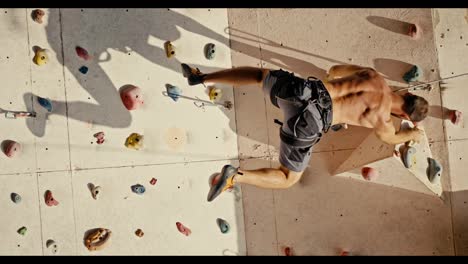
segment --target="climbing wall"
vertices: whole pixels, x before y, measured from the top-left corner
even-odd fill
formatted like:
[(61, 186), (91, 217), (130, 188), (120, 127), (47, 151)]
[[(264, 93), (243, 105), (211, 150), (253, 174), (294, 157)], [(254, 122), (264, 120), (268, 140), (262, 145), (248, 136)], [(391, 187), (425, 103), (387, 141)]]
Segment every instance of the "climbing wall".
[[(443, 105), (452, 109), (457, 109), (465, 114), (465, 119), (457, 126), (452, 125), (450, 120), (445, 120), (444, 123), (448, 148), (448, 162), (451, 178), (452, 219), (453, 223), (455, 251), (457, 255), (468, 255), (468, 230), (466, 224), (468, 217), (467, 211), (468, 201), (468, 181), (466, 176), (468, 140), (467, 141), (468, 130), (466, 118), (468, 111), (468, 107), (465, 99), (468, 95), (466, 88), (468, 83), (468, 76), (447, 80), (443, 86), (445, 88), (442, 93), (442, 97)], [(438, 52), (438, 57), (441, 70), (440, 75), (444, 78), (462, 74), (468, 72), (468, 66), (466, 62), (466, 52), (468, 48), (468, 9), (433, 9), (433, 17), (435, 41)]]
[[(0, 32), (11, 37), (0, 39), (0, 70), (4, 83), (0, 104), (2, 136), (2, 150), (10, 140), (21, 144), (21, 151), (11, 158), (2, 153), (0, 157), (2, 199), (0, 207), (4, 213), (0, 219), (3, 241), (0, 245), (0, 255), (15, 255), (101, 255), (141, 254), (148, 255), (245, 255), (245, 241), (241, 189), (236, 188), (210, 203), (206, 201), (211, 176), (227, 164), (238, 165), (235, 111), (207, 103), (203, 104), (180, 98), (176, 102), (163, 94), (168, 84), (180, 87), (184, 96), (209, 101), (208, 88), (201, 85), (189, 87), (181, 72), (180, 63), (187, 63), (203, 71), (230, 68), (229, 34), (225, 32), (228, 12), (224, 9), (113, 9), (42, 9), (45, 13), (41, 24), (33, 20), (34, 9), (1, 9), (0, 14)], [(100, 251), (87, 251), (84, 237), (94, 228), (105, 228), (111, 230), (111, 237)], [(143, 104), (137, 109), (128, 111), (119, 94), (130, 85), (138, 87)], [(4, 119), (4, 110), (35, 111), (36, 118), (19, 117), (15, 119)], [(139, 150), (125, 147), (126, 140), (132, 132), (144, 136)], [(222, 91), (221, 102), (234, 100), (231, 86), (215, 86)], [(216, 56), (210, 60), (205, 57), (204, 48), (208, 42), (216, 45)], [(167, 40), (175, 47), (175, 55), (168, 59), (164, 45)], [(50, 112), (39, 103), (40, 96), (53, 106)], [(77, 45), (87, 51), (89, 59), (76, 53)], [(219, 226), (217, 218), (224, 220), (229, 226), (227, 232)], [(144, 194), (131, 187), (139, 184), (145, 187)], [(93, 187), (99, 187), (97, 197), (93, 198)], [(175, 223), (180, 223), (187, 228), (181, 231)], [(46, 60), (38, 52), (46, 49)], [(98, 132), (104, 132), (101, 138), (94, 137)], [(144, 234), (136, 236), (139, 228)], [(38, 60), (32, 59), (39, 54)]]
[[(338, 255), (343, 249), (355, 255), (447, 255), (454, 254), (450, 214), (451, 210), (450, 197), (444, 197), (450, 186), (450, 175), (445, 169), (442, 179), (443, 200), (439, 198), (413, 176), (409, 179), (404, 175), (391, 176), (406, 168), (394, 169), (396, 165), (403, 166), (399, 160), (382, 165), (388, 182), (384, 185), (345, 177), (333, 177), (333, 172), (344, 162), (372, 135), (370, 129), (351, 127), (337, 132), (330, 131), (313, 150), (311, 161), (300, 182), (288, 190), (261, 190), (253, 187), (243, 188), (247, 255), (285, 255), (285, 248), (289, 246), (293, 255)], [(266, 68), (291, 70), (301, 77), (313, 76), (323, 78), (331, 65), (349, 63), (373, 67), (384, 75), (391, 86), (403, 88), (407, 85), (401, 77), (414, 65), (419, 65), (423, 70), (421, 81), (433, 80), (439, 77), (431, 10), (421, 9), (231, 9), (229, 15), (233, 66), (260, 66)], [(278, 167), (279, 127), (272, 121), (276, 119), (283, 120), (281, 111), (273, 107), (261, 91), (252, 87), (235, 88), (235, 93), (238, 122), (240, 165), (250, 169), (266, 166)], [(444, 135), (443, 120), (432, 113), (424, 122), (428, 143), (435, 158), (447, 167), (447, 153)], [(435, 106), (441, 106), (439, 87), (435, 86), (435, 90), (417, 92)], [(410, 23), (417, 23), (424, 33), (419, 40), (413, 40), (407, 34)], [(378, 162), (378, 154), (370, 154), (371, 162)], [(380, 143), (368, 147), (379, 150)]]

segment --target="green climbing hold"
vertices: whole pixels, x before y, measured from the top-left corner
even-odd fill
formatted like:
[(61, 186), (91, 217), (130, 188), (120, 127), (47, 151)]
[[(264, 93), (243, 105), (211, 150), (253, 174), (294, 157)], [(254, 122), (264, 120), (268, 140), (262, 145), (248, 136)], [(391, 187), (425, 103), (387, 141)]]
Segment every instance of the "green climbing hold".
[(26, 234), (27, 228), (23, 226), (24, 227), (22, 227), (17, 231), (19, 234), (24, 236)]
[(230, 227), (227, 221), (223, 219), (219, 218), (215, 221), (217, 221), (218, 227), (219, 227), (221, 232), (224, 234), (228, 233), (230, 228)]
[(423, 76), (422, 75), (422, 70), (416, 65), (414, 65), (409, 71), (404, 74), (403, 79), (408, 83), (418, 81), (419, 77)]

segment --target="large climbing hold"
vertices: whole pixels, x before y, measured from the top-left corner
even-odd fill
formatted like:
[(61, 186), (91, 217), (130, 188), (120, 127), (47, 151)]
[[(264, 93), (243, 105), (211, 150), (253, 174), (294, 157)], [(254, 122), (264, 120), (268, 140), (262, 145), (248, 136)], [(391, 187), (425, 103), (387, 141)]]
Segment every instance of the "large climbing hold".
[(21, 145), (17, 142), (9, 140), (8, 140), (4, 142), (4, 146), (3, 151), (6, 156), (10, 158), (13, 158), (17, 156), (21, 153), (21, 149), (22, 149)]
[(50, 250), (52, 254), (56, 254), (58, 251), (58, 246), (56, 242), (54, 240), (50, 239), (46, 241), (46, 247)]
[(121, 99), (126, 109), (130, 110), (134, 110), (139, 108), (144, 103), (142, 94), (141, 89), (133, 85), (128, 85), (123, 89), (122, 89), (120, 93)]
[(143, 139), (144, 139), (143, 135), (141, 135), (137, 133), (133, 133), (127, 137), (125, 144), (126, 147), (132, 149), (138, 150), (143, 147)]
[(422, 78), (422, 70), (416, 65), (414, 65), (410, 70), (403, 75), (403, 80), (407, 82), (407, 83), (419, 81), (418, 80), (421, 76)]
[(76, 46), (75, 50), (76, 50), (77, 55), (81, 58), (85, 60), (90, 60), (91, 58), (91, 57), (88, 52), (88, 51), (83, 48), (79, 46)]
[(222, 90), (218, 88), (214, 87), (210, 87), (209, 92), (209, 97), (212, 102), (218, 101), (222, 96)]
[(442, 167), (440, 163), (436, 160), (432, 158), (428, 158), (428, 167), (426, 171), (428, 179), (432, 184), (436, 184), (440, 183), (440, 179), (442, 174)]
[(20, 203), (21, 201), (21, 196), (19, 194), (15, 193), (11, 193), (11, 197), (10, 197), (12, 201), (16, 204)]
[(96, 228), (98, 229), (91, 230), (85, 239), (85, 245), (89, 251), (94, 251), (102, 249), (107, 243), (109, 241), (112, 232), (108, 229), (102, 228)]
[(144, 186), (140, 184), (136, 184), (136, 185), (131, 186), (132, 191), (137, 194), (142, 195), (146, 190)]

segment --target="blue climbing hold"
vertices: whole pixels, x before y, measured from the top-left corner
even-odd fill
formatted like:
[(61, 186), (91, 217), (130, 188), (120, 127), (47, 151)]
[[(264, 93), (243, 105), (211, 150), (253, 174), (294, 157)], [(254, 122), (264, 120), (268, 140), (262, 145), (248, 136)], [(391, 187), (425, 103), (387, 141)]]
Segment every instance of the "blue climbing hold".
[(45, 108), (48, 112), (52, 112), (52, 104), (50, 100), (45, 98), (39, 97), (37, 97), (37, 100), (40, 105)]
[(219, 218), (218, 217), (216, 221), (218, 225), (218, 228), (219, 226), (221, 232), (224, 234), (228, 233), (230, 228), (230, 227), (227, 221), (223, 219)]
[(440, 180), (442, 172), (442, 167), (440, 163), (436, 160), (432, 158), (428, 158), (428, 167), (426, 171), (429, 181), (433, 184), (436, 184), (441, 181)]
[(207, 43), (209, 44), (206, 44), (205, 49), (205, 57), (210, 60), (214, 59), (215, 55), (216, 48), (215, 44), (211, 43)]
[(84, 66), (83, 66), (79, 68), (79, 70), (82, 74), (86, 74), (88, 71), (88, 67)]
[(403, 79), (408, 83), (418, 81), (419, 77), (423, 76), (422, 75), (422, 70), (416, 65), (414, 65), (409, 71), (404, 74)]
[(19, 194), (15, 193), (11, 193), (11, 200), (15, 203), (17, 204), (21, 202), (21, 196)]
[(131, 187), (132, 191), (137, 194), (143, 194), (145, 191), (145, 187), (143, 185), (137, 184), (132, 186)]
[(171, 98), (176, 102), (179, 98), (180, 94), (181, 96), (182, 91), (179, 87), (171, 85), (167, 85), (167, 88), (166, 88), (168, 96)]

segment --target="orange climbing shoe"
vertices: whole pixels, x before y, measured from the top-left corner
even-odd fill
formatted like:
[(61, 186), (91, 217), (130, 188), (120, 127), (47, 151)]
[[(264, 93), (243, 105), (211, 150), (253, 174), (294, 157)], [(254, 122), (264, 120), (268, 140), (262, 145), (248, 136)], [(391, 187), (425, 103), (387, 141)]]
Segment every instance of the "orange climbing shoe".
[(233, 188), (234, 184), (233, 180), (238, 171), (238, 169), (230, 165), (225, 165), (222, 170), (217, 181), (211, 188), (208, 194), (207, 201), (210, 202), (212, 201), (223, 192), (231, 188)]

